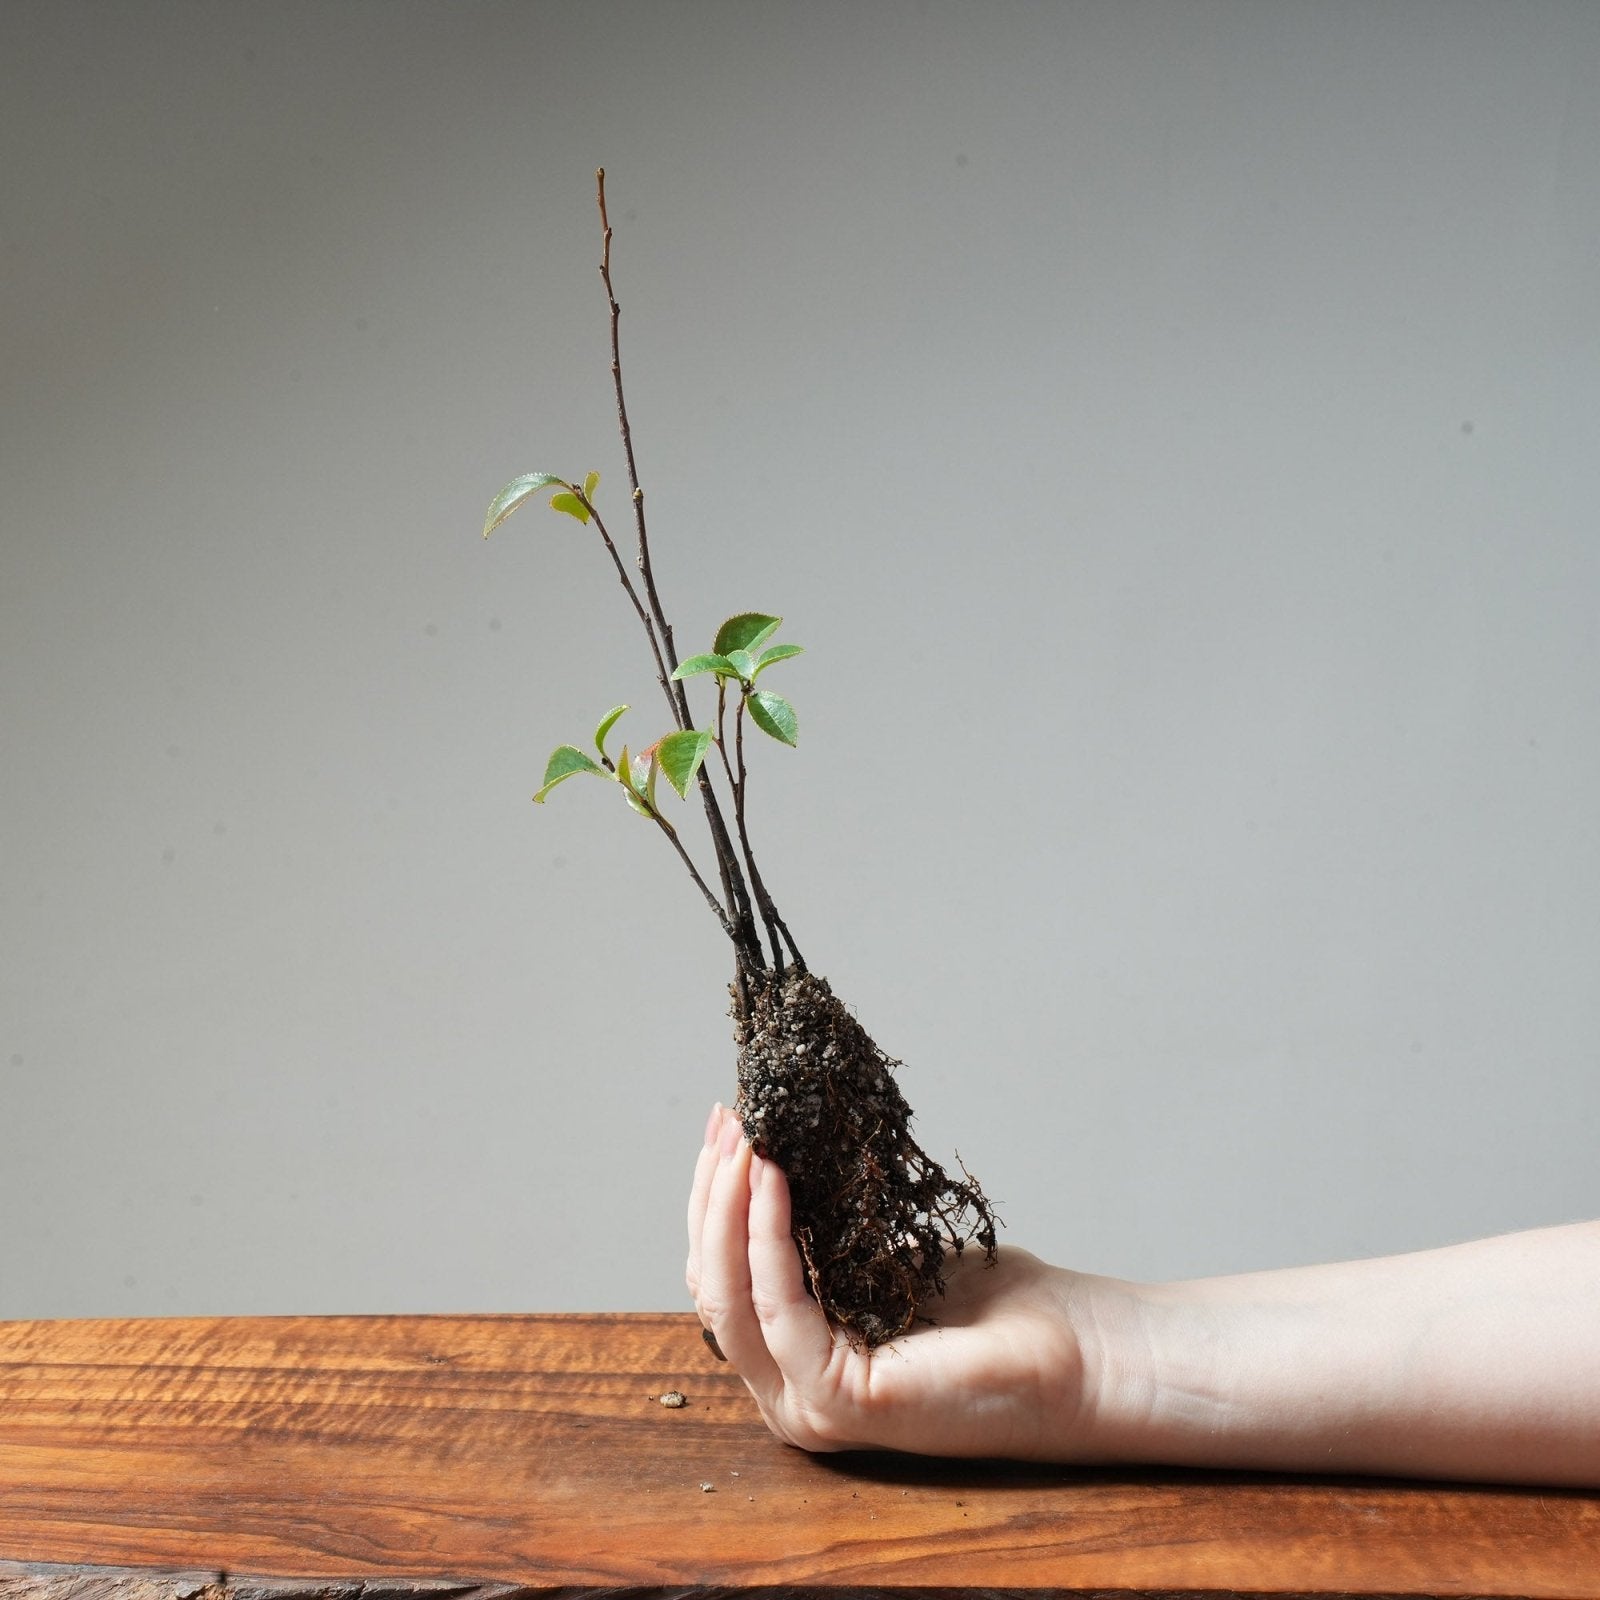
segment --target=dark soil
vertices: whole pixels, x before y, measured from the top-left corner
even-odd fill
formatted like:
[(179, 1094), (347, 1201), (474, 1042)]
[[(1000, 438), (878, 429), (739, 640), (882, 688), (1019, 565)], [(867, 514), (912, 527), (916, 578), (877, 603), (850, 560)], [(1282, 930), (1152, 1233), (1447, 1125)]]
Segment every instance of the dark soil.
[(967, 1172), (956, 1182), (918, 1146), (909, 1131), (911, 1111), (893, 1076), (898, 1063), (887, 1057), (822, 978), (792, 969), (781, 976), (768, 971), (744, 975), (745, 1000), (736, 987), (733, 1013), (739, 1053), (737, 1113), (756, 1153), (775, 1160), (787, 1175), (793, 1202), (792, 1226), (811, 1292), (832, 1321), (859, 1345), (874, 1347), (906, 1331), (944, 1290), (944, 1255), (974, 1242), (994, 1261), (997, 1218), (976, 1181)]

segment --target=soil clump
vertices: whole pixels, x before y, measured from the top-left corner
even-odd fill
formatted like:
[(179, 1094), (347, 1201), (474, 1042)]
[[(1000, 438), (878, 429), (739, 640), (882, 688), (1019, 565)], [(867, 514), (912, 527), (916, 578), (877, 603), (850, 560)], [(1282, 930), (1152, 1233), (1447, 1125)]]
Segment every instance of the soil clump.
[(997, 1218), (975, 1179), (962, 1168), (962, 1180), (953, 1179), (910, 1135), (911, 1110), (894, 1077), (896, 1067), (822, 978), (804, 970), (746, 972), (734, 992), (733, 1020), (738, 1053), (738, 1115), (754, 1151), (777, 1162), (788, 1178), (792, 1199), (792, 1228), (810, 1291), (830, 1319), (860, 1346), (875, 1347), (907, 1331), (944, 1289), (944, 1253), (975, 1243), (994, 1261)]

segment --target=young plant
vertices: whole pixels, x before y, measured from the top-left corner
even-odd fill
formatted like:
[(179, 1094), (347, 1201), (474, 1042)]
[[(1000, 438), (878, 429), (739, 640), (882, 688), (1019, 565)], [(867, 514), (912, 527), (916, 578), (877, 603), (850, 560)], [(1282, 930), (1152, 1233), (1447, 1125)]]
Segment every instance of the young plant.
[[(753, 610), (732, 615), (717, 629), (710, 651), (680, 661), (658, 591), (622, 379), (618, 304), (611, 279), (611, 231), (602, 169), (596, 176), (603, 246), (600, 270), (610, 310), (611, 371), (637, 545), (632, 574), (595, 503), (601, 476), (591, 471), (581, 482), (538, 470), (513, 479), (491, 502), (483, 525), (485, 537), (536, 495), (598, 535), (646, 636), (672, 727), (634, 754), (624, 744), (613, 759), (606, 741), (629, 705), (615, 705), (598, 721), (590, 753), (576, 744), (559, 744), (548, 759), (536, 803), (574, 775), (616, 782), (628, 807), (660, 830), (734, 948), (733, 1012), (739, 1087), (735, 1108), (754, 1147), (784, 1168), (791, 1186), (794, 1234), (811, 1291), (830, 1317), (856, 1342), (872, 1347), (906, 1330), (944, 1286), (943, 1258), (974, 1239), (993, 1260), (996, 1218), (975, 1179), (953, 1180), (910, 1138), (910, 1110), (893, 1079), (895, 1067), (823, 980), (810, 971), (758, 868), (747, 817), (746, 721), (778, 743), (795, 746), (799, 727), (793, 704), (761, 681), (770, 668), (803, 653), (799, 645), (772, 642), (782, 618)], [(663, 805), (659, 777), (684, 801), (694, 787), (706, 818), (720, 894), (702, 874)], [(692, 718), (686, 684), (708, 679), (716, 698), (703, 727)], [(734, 814), (730, 834), (715, 773)]]

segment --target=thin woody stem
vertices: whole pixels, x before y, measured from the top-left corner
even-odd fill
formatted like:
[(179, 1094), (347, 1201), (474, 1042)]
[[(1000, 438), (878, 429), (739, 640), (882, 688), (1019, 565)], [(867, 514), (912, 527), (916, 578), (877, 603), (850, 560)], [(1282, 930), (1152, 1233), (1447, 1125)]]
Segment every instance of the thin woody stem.
[(742, 741), (744, 701), (742, 694), (735, 714), (737, 765), (737, 776), (733, 782), (735, 818), (739, 839), (755, 897), (765, 924), (772, 953), (774, 971), (781, 975), (784, 963), (778, 932), (774, 923), (768, 898), (763, 892), (759, 875), (749, 843), (745, 820), (746, 772)]
[[(757, 950), (759, 967), (759, 945), (755, 938), (746, 885), (728, 872), (726, 857), (732, 852), (715, 849), (725, 899), (720, 903), (711, 895), (671, 826), (657, 816), (694, 879), (713, 908), (743, 962), (752, 946)], [(582, 488), (568, 483), (566, 487), (590, 514), (612, 560), (620, 580), (645, 629), (656, 662), (658, 679), (676, 723), (685, 730), (691, 726), (681, 692), (676, 700), (672, 694), (668, 672), (657, 635), (604, 521)], [(703, 795), (708, 800), (708, 812), (715, 812), (715, 798), (708, 793), (703, 769), (700, 778)], [(714, 846), (721, 819), (719, 811), (713, 817)]]
[[(655, 583), (650, 558), (643, 492), (640, 486), (621, 372), (619, 326), (621, 309), (613, 288), (610, 269), (612, 230), (607, 216), (604, 168), (597, 170), (597, 201), (603, 230), (603, 245), (600, 269), (609, 305), (612, 355), (611, 370), (617, 407), (619, 430), (626, 459), (638, 541), (636, 564), (643, 577), (653, 616), (662, 636), (667, 657), (673, 670), (678, 666), (671, 625), (666, 619)], [(680, 681), (676, 689), (684, 728), (690, 726), (686, 693)]]
[(687, 729), (690, 725), (685, 707), (680, 707), (681, 693), (675, 699), (668, 674), (676, 665), (668, 666), (657, 631), (643, 605), (617, 549), (600, 515), (581, 488), (570, 483), (567, 488), (589, 513), (615, 566), (619, 579), (635, 609), (646, 632), (656, 664), (658, 680), (679, 729)]
[[(728, 755), (725, 726), (726, 682), (719, 676), (718, 680), (717, 725), (715, 742), (729, 787), (734, 799), (736, 819), (743, 840), (743, 825), (738, 820), (742, 812), (743, 802), (741, 785), (735, 777)], [(746, 844), (745, 858), (753, 882), (758, 878), (753, 859)], [(774, 941), (775, 968), (782, 970), (781, 952)], [(753, 920), (749, 925), (753, 938), (754, 930)], [(706, 781), (706, 774), (702, 768), (701, 778)]]
[(736, 824), (755, 895), (772, 944), (775, 970), (781, 974), (784, 964), (777, 936), (781, 932), (799, 971), (806, 972), (806, 964), (760, 875), (749, 839), (744, 817), (746, 774), (743, 756), (742, 734), (743, 698), (736, 716), (736, 738), (739, 768), (737, 777), (729, 760), (725, 728), (725, 680), (719, 677), (716, 742), (730, 789), (734, 795)]
[(737, 781), (734, 785), (736, 823), (752, 887), (773, 949), (774, 969), (781, 974), (784, 964), (779, 939), (780, 932), (791, 953), (796, 966), (801, 973), (807, 970), (806, 964), (760, 875), (749, 840), (745, 819), (745, 797), (747, 778), (743, 747), (743, 728), (745, 699), (742, 693), (735, 716), (736, 734)]
[[(664, 655), (666, 666), (659, 672), (679, 728), (693, 727), (684, 684), (669, 677), (678, 665), (671, 624), (667, 621), (656, 586), (650, 558), (643, 492), (640, 486), (623, 385), (620, 355), (620, 306), (613, 288), (610, 267), (612, 233), (605, 198), (604, 168), (596, 170), (597, 201), (602, 227), (602, 256), (600, 271), (610, 310), (611, 368), (620, 435), (626, 459), (638, 541), (637, 566), (643, 578), (655, 627), (651, 626), (630, 583), (626, 585), (645, 624), (660, 666)], [(756, 968), (762, 964), (753, 922), (749, 891), (708, 775), (702, 768), (698, 776), (698, 785), (710, 832), (729, 913), (745, 937), (733, 939), (743, 962), (748, 948), (756, 950)], [(608, 546), (620, 568), (620, 559), (608, 538)]]
[(744, 936), (741, 952), (747, 947), (756, 950), (756, 968), (760, 967), (759, 942), (755, 933), (748, 887), (740, 871), (720, 808), (710, 782), (710, 776), (703, 764), (696, 778), (712, 839), (720, 876), (729, 905)]
[(738, 950), (741, 946), (741, 941), (729, 916), (704, 881), (673, 827), (667, 820), (652, 808), (650, 814), (669, 840), (696, 885), (717, 917), (725, 932)]
[(725, 732), (726, 681), (719, 676), (717, 684), (718, 695), (717, 712), (717, 732), (716, 743), (730, 791), (734, 795), (737, 813), (740, 786), (730, 763)]

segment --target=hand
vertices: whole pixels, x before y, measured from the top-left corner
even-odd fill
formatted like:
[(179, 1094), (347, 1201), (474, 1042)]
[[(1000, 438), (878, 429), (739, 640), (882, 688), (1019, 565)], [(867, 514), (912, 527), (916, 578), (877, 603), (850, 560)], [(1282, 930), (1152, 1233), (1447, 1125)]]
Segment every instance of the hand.
[(953, 1456), (1070, 1459), (1082, 1447), (1092, 1411), (1074, 1316), (1089, 1280), (1046, 1264), (1025, 1251), (1005, 1247), (992, 1267), (976, 1249), (946, 1262), (947, 1293), (927, 1310), (930, 1322), (871, 1352), (851, 1347), (806, 1293), (800, 1256), (791, 1236), (789, 1190), (781, 1168), (752, 1154), (735, 1117), (718, 1106), (712, 1114), (696, 1167), (688, 1213), (689, 1251), (686, 1279), (702, 1321), (749, 1388), (768, 1426), (785, 1442), (813, 1451), (874, 1447)]
[(1600, 1487), (1600, 1222), (1569, 1224), (1408, 1255), (1149, 1286), (1067, 1272), (1008, 1248), (990, 1268), (976, 1251), (946, 1262), (947, 1294), (929, 1308), (930, 1322), (868, 1354), (834, 1331), (808, 1294), (790, 1229), (789, 1190), (780, 1168), (753, 1156), (734, 1117), (718, 1106), (708, 1124), (689, 1203), (688, 1284), (700, 1314), (780, 1439), (810, 1450), (889, 1448), (927, 1454), (1399, 1475)]

